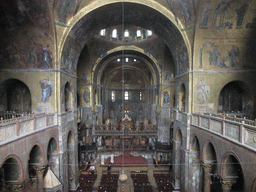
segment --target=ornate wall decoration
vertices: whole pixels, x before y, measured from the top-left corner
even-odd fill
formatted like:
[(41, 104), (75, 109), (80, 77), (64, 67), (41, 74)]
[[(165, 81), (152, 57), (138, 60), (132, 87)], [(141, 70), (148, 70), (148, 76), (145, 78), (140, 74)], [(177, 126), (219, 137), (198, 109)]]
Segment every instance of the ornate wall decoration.
[(207, 102), (209, 95), (210, 91), (210, 87), (206, 85), (206, 84), (203, 78), (202, 77), (196, 86), (196, 90), (197, 98), (198, 102), (203, 104), (207, 103)]

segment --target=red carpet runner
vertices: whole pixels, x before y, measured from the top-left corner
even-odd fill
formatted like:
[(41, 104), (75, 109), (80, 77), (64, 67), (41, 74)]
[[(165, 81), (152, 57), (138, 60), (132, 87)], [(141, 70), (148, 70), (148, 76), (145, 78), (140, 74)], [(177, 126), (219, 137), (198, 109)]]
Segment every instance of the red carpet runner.
[[(110, 165), (112, 166), (113, 167), (120, 167), (124, 166), (125, 167), (146, 167), (147, 165), (147, 161), (144, 157), (140, 156), (135, 156), (129, 153), (130, 152), (126, 152), (118, 156), (115, 156), (114, 159), (114, 163)], [(103, 166), (108, 166), (108, 164), (110, 164), (110, 158), (109, 156), (105, 165), (100, 165)]]

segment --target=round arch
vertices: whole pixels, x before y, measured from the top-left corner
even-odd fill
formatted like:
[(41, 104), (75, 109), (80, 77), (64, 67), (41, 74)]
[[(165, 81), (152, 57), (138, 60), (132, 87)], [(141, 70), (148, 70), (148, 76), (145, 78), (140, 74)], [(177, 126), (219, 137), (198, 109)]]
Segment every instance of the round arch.
[(232, 183), (232, 191), (236, 191), (240, 192), (244, 191), (244, 174), (241, 161), (235, 153), (230, 151), (231, 152), (226, 152), (223, 156), (221, 163), (221, 174), (222, 180), (226, 180)]
[[(91, 12), (96, 10), (101, 7), (108, 5), (113, 4), (117, 2), (116, 0), (112, 0), (108, 1), (94, 1), (90, 4), (81, 9), (73, 18), (66, 23), (70, 27), (65, 28), (60, 39), (60, 41), (58, 49), (58, 56), (59, 54), (58, 62), (61, 61), (62, 50), (66, 41), (67, 38), (75, 24), (80, 21), (83, 17)], [(169, 9), (157, 2), (153, 0), (125, 0), (122, 2), (127, 3), (134, 3), (146, 6), (166, 16), (179, 31), (180, 34), (184, 40), (186, 45), (187, 46), (189, 51), (189, 55), (191, 55), (191, 45), (185, 31), (180, 30), (184, 27), (181, 21), (176, 17), (174, 15)], [(178, 23), (180, 24), (178, 26), (177, 22)]]
[(30, 165), (31, 164), (44, 164), (44, 161), (45, 157), (43, 148), (40, 144), (36, 143), (35, 143), (31, 149), (29, 155), (28, 160)]
[(202, 160), (205, 161), (217, 162), (217, 157), (216, 153), (217, 155), (215, 148), (213, 144), (210, 140), (208, 140), (204, 143), (203, 147), (202, 156)]
[[(72, 51), (70, 46), (66, 44), (72, 37), (83, 36), (83, 39), (77, 40), (80, 44), (79, 49), (75, 51), (79, 54), (89, 38), (86, 35), (93, 31), (98, 30), (102, 28), (117, 25), (121, 20), (109, 20), (109, 22), (102, 22), (107, 16), (102, 14), (102, 19), (98, 17), (94, 17), (94, 14), (97, 14), (100, 10), (103, 14), (107, 12), (102, 12), (108, 10), (108, 13), (112, 11), (122, 11), (122, 2), (117, 2), (113, 0), (109, 2), (94, 2), (81, 9), (67, 24), (69, 27), (64, 29), (63, 34), (60, 38), (58, 53), (58, 62), (63, 64), (60, 68), (65, 70), (66, 64), (66, 58), (68, 58), (68, 62), (72, 57), (75, 64), (76, 65), (66, 70), (72, 70), (76, 71), (76, 66), (78, 60), (78, 56)], [(146, 27), (151, 26), (158, 36), (162, 37), (164, 39), (173, 55), (178, 55), (175, 61), (178, 66), (180, 63), (179, 58), (180, 58), (178, 50), (182, 50), (183, 58), (187, 57), (186, 58), (186, 65), (184, 69), (176, 68), (179, 74), (183, 73), (189, 70), (192, 62), (190, 57), (191, 53), (191, 46), (187, 36), (186, 31), (182, 31), (183, 26), (181, 21), (178, 26), (176, 22), (179, 21), (170, 10), (166, 7), (152, 0), (147, 0), (147, 2), (140, 0), (135, 2), (135, 1), (128, 0), (125, 2), (123, 2), (125, 7), (128, 7), (126, 12), (124, 13), (129, 15), (128, 11), (135, 9), (130, 9), (129, 6), (133, 6), (133, 4), (136, 4), (136, 11), (141, 10), (145, 11), (142, 7), (149, 10), (145, 12), (150, 12), (155, 14), (155, 22), (154, 22), (146, 17), (146, 13), (142, 13), (146, 22), (140, 23), (141, 27), (145, 26)], [(86, 27), (82, 30), (83, 32), (77, 35), (75, 30), (77, 29), (81, 32), (80, 28), (86, 21)], [(178, 39), (180, 43), (176, 43), (177, 47), (173, 48), (172, 42)], [(131, 24), (138, 25), (138, 21), (133, 21)], [(92, 17), (93, 19), (97, 18), (97, 22), (92, 21)], [(88, 21), (92, 22), (89, 25)], [(83, 33), (84, 35), (80, 35)]]
[(53, 153), (57, 153), (59, 150), (59, 145), (58, 141), (55, 136), (52, 136), (49, 141), (48, 143), (47, 154), (48, 152)]
[(4, 81), (3, 84), (5, 92), (4, 91), (5, 97), (4, 96), (5, 100), (5, 106), (2, 107), (5, 108), (5, 111), (14, 111), (17, 113), (27, 112), (30, 113), (31, 111), (32, 101), (31, 92), (28, 86), (22, 81), (18, 79), (11, 78)]
[(134, 57), (136, 57), (141, 60), (147, 65), (150, 70), (153, 77), (153, 84), (158, 84), (157, 79), (161, 79), (161, 69), (156, 59), (151, 55), (146, 55), (144, 50), (136, 46), (120, 46), (108, 51), (106, 56), (102, 58), (98, 58), (93, 68), (93, 82), (99, 84), (101, 79), (102, 73), (106, 67), (109, 62), (110, 61), (121, 56), (125, 51), (125, 55), (129, 56), (130, 54)]
[(229, 82), (223, 86), (219, 93), (218, 104), (218, 111), (221, 112), (226, 111), (224, 112), (231, 113), (241, 113), (245, 112), (245, 111), (249, 113), (252, 112), (253, 108), (253, 101), (252, 97), (251, 92), (248, 85), (241, 81), (232, 81), (230, 82)]
[(191, 137), (190, 144), (190, 150), (195, 152), (199, 152), (200, 154), (200, 146), (198, 138), (194, 133)]
[[(7, 165), (13, 165), (13, 163), (17, 164), (18, 171), (17, 180), (20, 181), (22, 180), (24, 176), (24, 172), (21, 160), (17, 155), (13, 154), (9, 155), (4, 159), (4, 160), (0, 166), (1, 172), (0, 174), (2, 174), (3, 169), (2, 171), (2, 169), (6, 162), (7, 161), (10, 159), (13, 159), (14, 161), (10, 163), (7, 162)], [(10, 173), (12, 172), (12, 171), (11, 172), (9, 168), (7, 171)], [(13, 168), (11, 168), (11, 170), (13, 170)], [(11, 174), (10, 177), (12, 177)], [(2, 175), (1, 176), (2, 178)]]

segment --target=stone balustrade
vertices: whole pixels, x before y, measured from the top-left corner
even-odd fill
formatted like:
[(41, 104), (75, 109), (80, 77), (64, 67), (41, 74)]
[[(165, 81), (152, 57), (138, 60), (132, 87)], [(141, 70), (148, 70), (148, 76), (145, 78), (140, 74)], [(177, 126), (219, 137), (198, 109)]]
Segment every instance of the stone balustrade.
[(255, 149), (256, 147), (256, 122), (251, 120), (249, 120), (242, 118), (230, 117), (217, 115), (207, 114), (189, 114), (175, 110), (174, 113), (174, 117), (176, 121), (198, 128), (207, 130), (213, 133), (230, 140), (239, 144), (241, 144), (249, 148)]
[(14, 118), (7, 120), (2, 120), (0, 123), (0, 143), (3, 143), (13, 139), (17, 139), (17, 137), (21, 137), (30, 133), (32, 133), (42, 129), (45, 129), (46, 127), (55, 126), (57, 125), (57, 118), (56, 114), (47, 114), (44, 113), (40, 114), (30, 114)]

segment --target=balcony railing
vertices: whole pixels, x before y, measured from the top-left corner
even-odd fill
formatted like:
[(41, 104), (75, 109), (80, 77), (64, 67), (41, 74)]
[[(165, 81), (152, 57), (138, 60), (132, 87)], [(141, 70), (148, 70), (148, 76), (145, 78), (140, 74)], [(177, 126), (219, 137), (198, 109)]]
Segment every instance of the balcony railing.
[(231, 140), (251, 147), (256, 148), (256, 122), (254, 121), (241, 118), (231, 117), (212, 114), (192, 114), (191, 119), (191, 125), (197, 127), (205, 129), (210, 131), (216, 134), (218, 134), (226, 138)]
[(57, 125), (57, 118), (55, 114), (47, 114), (43, 113), (41, 114), (30, 114), (18, 116), (13, 116), (13, 118), (9, 119), (2, 119), (0, 123), (0, 142), (2, 142), (17, 138), (25, 135), (29, 133), (37, 131), (47, 127)]
[(11, 111), (6, 111), (8, 112), (4, 112), (0, 113), (0, 123), (10, 122), (11, 121), (15, 121), (22, 118), (26, 117), (30, 117), (33, 115), (30, 113), (18, 113)]

